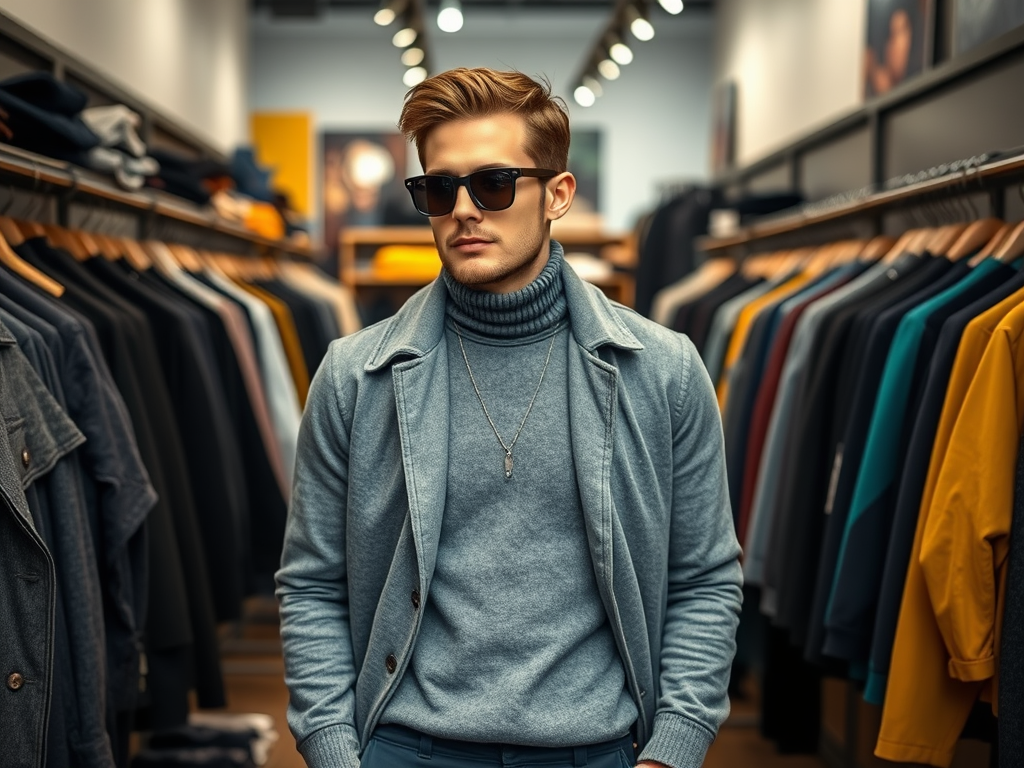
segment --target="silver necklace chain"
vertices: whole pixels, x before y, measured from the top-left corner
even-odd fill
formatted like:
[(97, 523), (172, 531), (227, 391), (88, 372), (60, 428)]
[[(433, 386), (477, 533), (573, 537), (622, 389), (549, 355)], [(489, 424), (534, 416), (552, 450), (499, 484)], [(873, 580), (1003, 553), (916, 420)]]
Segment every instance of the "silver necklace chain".
[(505, 452), (504, 465), (505, 476), (507, 480), (512, 477), (514, 465), (513, 456), (513, 449), (520, 435), (537, 398), (549, 364), (556, 334), (552, 335), (546, 358), (537, 387), (532, 397), (522, 421), (510, 444), (506, 445), (499, 433), (494, 422), (489, 413), (471, 368), (458, 324), (453, 321), (463, 358), (474, 390), (482, 407), (485, 416), (495, 435)]

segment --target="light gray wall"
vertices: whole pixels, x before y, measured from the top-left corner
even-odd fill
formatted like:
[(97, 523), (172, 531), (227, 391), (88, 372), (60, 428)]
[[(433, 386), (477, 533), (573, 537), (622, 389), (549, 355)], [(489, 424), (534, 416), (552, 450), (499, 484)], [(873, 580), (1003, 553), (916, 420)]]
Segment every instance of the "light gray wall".
[(867, 0), (716, 0), (715, 57), (715, 83), (731, 80), (737, 82), (736, 145), (737, 165), (744, 166), (858, 108), (863, 101), (862, 59), (866, 27)]
[[(608, 230), (631, 228), (636, 216), (657, 202), (659, 183), (707, 178), (708, 162), (713, 21), (708, 14), (686, 13), (672, 18), (659, 10), (654, 19), (657, 34), (653, 41), (634, 45), (636, 56), (618, 81), (606, 83), (605, 95), (589, 110), (575, 105), (570, 91), (584, 56), (607, 19), (606, 14), (537, 12), (477, 12), (467, 14), (464, 29), (453, 36), (438, 31), (431, 20), (428, 31), (435, 72), (464, 65), (514, 68), (531, 75), (547, 75), (554, 89), (569, 102), (573, 126), (602, 129), (604, 138), (602, 209)], [(257, 15), (251, 26), (250, 106), (255, 111), (308, 111), (314, 115), (315, 130), (395, 130), (404, 92), (399, 52), (389, 42), (395, 28), (377, 28), (367, 14), (335, 14), (319, 24), (273, 21)]]
[(189, 129), (222, 151), (228, 152), (237, 144), (248, 140), (247, 74), (248, 0), (4, 0), (0, 0), (0, 9), (68, 53), (94, 67), (102, 75)]

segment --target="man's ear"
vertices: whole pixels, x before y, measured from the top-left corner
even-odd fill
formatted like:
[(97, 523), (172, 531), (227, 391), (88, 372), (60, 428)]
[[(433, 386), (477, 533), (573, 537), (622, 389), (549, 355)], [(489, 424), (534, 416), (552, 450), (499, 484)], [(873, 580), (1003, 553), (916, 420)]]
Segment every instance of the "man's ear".
[(570, 172), (563, 172), (548, 180), (545, 186), (546, 191), (545, 216), (548, 221), (552, 221), (562, 218), (570, 209), (576, 193), (576, 179)]

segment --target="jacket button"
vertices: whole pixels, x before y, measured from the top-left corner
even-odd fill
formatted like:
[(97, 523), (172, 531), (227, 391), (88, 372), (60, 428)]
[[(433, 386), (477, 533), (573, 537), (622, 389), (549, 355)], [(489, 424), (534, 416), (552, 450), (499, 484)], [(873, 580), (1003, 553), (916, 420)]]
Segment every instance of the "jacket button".
[(414, 609), (418, 609), (420, 605), (420, 594), (417, 590), (413, 590), (411, 594), (411, 599)]
[(29, 467), (31, 460), (31, 456), (29, 451), (27, 447), (22, 450), (21, 454), (21, 458), (23, 466), (27, 469)]
[(397, 667), (397, 659), (393, 654), (389, 654), (385, 661), (385, 666), (388, 674), (392, 674), (396, 671)]
[(25, 682), (23, 676), (19, 673), (15, 672), (10, 674), (7, 679), (7, 687), (12, 691), (16, 691), (22, 688)]

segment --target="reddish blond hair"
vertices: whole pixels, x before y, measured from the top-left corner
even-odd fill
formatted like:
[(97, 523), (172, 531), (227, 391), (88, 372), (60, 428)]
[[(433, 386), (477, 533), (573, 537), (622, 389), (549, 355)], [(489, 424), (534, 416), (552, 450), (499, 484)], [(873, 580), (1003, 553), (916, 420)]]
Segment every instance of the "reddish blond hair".
[(561, 98), (552, 97), (549, 83), (540, 83), (519, 72), (494, 70), (487, 68), (456, 68), (426, 79), (407, 93), (398, 125), (403, 134), (416, 145), (421, 165), (424, 161), (423, 149), (427, 136), (438, 125), (452, 121), (505, 113), (520, 115), (526, 122), (526, 145), (523, 149), (539, 167), (560, 172), (566, 170), (570, 140), (568, 112)]

